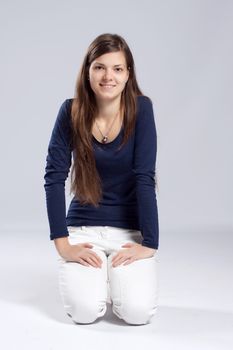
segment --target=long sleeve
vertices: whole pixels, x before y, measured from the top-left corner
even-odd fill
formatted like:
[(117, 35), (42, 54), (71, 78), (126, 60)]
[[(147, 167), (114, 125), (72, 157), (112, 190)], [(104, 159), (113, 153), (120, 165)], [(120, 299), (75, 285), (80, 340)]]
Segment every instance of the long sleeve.
[(50, 229), (50, 239), (69, 236), (66, 223), (66, 214), (65, 191), (65, 182), (68, 176), (71, 164), (71, 153), (72, 149), (71, 144), (70, 111), (69, 106), (69, 100), (67, 99), (62, 104), (58, 112), (52, 132), (48, 148), (48, 153), (46, 159), (46, 163), (44, 179), (45, 180), (44, 187), (46, 194), (46, 201), (47, 211)]
[(143, 237), (142, 245), (152, 248), (158, 249), (159, 241), (159, 227), (157, 201), (155, 190), (155, 169), (157, 149), (157, 136), (152, 103), (148, 97), (144, 96), (142, 107), (142, 112), (136, 122), (135, 139), (134, 158), (133, 171), (136, 177), (136, 192), (138, 207), (139, 226)]

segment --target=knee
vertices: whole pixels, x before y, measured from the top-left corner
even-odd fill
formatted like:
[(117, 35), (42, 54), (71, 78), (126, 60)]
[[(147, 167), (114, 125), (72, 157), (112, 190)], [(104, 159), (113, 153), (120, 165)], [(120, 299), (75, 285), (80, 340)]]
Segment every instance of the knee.
[(113, 311), (119, 318), (124, 320), (127, 323), (133, 325), (137, 325), (148, 324), (157, 311), (157, 305), (153, 305), (153, 306), (147, 304), (139, 303), (135, 304), (131, 302), (126, 303), (128, 304), (123, 304), (119, 307), (120, 306), (113, 305)]
[(73, 322), (83, 324), (87, 324), (92, 323), (97, 319), (105, 314), (107, 307), (106, 303), (92, 303), (94, 302), (86, 304), (77, 303), (72, 306), (71, 310), (68, 315), (72, 318)]

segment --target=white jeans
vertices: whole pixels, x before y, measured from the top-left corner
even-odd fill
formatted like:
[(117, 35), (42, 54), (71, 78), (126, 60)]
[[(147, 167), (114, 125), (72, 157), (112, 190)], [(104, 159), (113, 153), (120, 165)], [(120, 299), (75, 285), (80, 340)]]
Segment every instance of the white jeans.
[(142, 239), (141, 232), (137, 230), (133, 230), (108, 226), (68, 226), (69, 235), (68, 239), (70, 244), (74, 244), (88, 242), (94, 246), (91, 249), (99, 255), (102, 261), (101, 268), (83, 265), (77, 262), (70, 262), (65, 260), (59, 256), (59, 289), (65, 310), (75, 323), (91, 323), (99, 317), (104, 315), (107, 309), (107, 303), (112, 304), (112, 310), (117, 317), (129, 324), (143, 324), (150, 323), (152, 316), (156, 313), (158, 305), (158, 250), (152, 257), (137, 260), (127, 265), (122, 264), (112, 268), (111, 259), (119, 250), (128, 249), (120, 247), (125, 243), (130, 242), (141, 243)]

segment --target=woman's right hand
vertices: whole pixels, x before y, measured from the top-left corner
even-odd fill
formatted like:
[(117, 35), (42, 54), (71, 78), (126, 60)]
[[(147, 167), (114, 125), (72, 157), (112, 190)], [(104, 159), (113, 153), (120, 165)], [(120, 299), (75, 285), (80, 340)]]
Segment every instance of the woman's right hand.
[(58, 252), (62, 258), (64, 258), (66, 261), (77, 262), (89, 267), (90, 265), (94, 267), (99, 267), (100, 269), (102, 265), (102, 261), (100, 257), (94, 252), (90, 249), (94, 246), (88, 242), (84, 243), (80, 243), (73, 245), (70, 244), (67, 237), (62, 237), (60, 238), (54, 239), (54, 242)]

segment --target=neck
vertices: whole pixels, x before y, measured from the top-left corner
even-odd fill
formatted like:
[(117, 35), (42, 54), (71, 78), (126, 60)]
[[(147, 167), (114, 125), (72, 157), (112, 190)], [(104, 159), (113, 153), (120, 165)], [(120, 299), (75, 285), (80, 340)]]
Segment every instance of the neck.
[(120, 109), (120, 99), (116, 99), (112, 101), (99, 101), (97, 102), (98, 108), (98, 112), (96, 118), (98, 120), (103, 120), (107, 122), (107, 123), (112, 121), (113, 119), (119, 111)]

